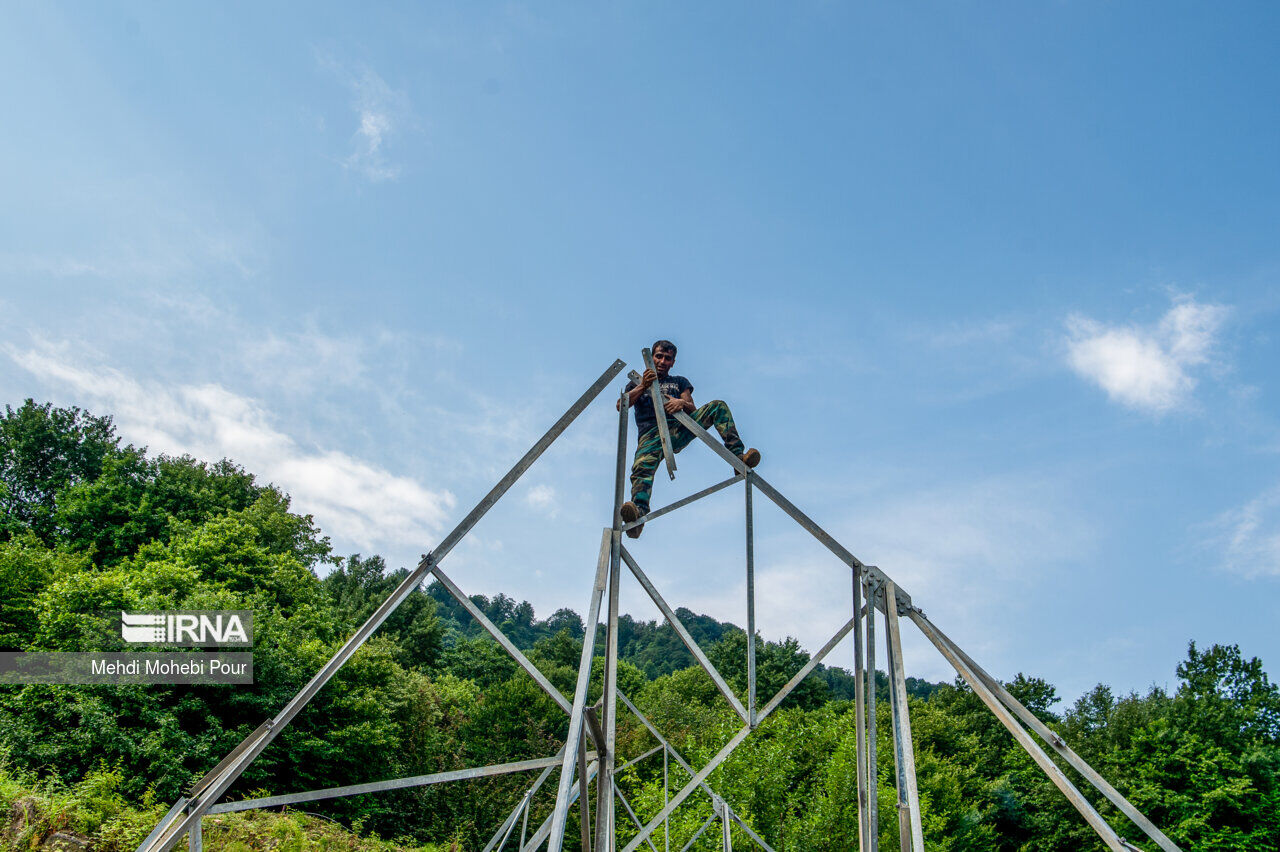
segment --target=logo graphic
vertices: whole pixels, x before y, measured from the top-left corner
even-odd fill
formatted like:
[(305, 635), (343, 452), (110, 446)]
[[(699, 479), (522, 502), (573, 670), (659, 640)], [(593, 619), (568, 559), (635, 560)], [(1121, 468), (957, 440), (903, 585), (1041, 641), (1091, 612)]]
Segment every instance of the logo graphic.
[(139, 613), (121, 612), (121, 638), (127, 643), (156, 644), (170, 644), (207, 647), (232, 645), (251, 646), (252, 615), (250, 611), (214, 611)]
[(166, 629), (165, 616), (161, 614), (134, 614), (121, 612), (122, 623), (121, 628), (121, 634), (124, 641), (134, 643), (162, 643), (166, 641)]

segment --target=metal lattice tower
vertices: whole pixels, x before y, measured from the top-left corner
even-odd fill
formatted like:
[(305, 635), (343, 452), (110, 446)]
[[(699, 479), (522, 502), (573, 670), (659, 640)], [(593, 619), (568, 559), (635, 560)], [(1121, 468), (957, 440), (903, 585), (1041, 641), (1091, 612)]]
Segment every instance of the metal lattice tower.
[[(903, 617), (915, 624), (1088, 822), (1110, 851), (1137, 850), (1107, 823), (1033, 737), (1033, 733), (1166, 852), (1182, 851), (1018, 700), (932, 623), (907, 593), (879, 568), (862, 562), (683, 411), (673, 416), (734, 468), (734, 476), (625, 524), (620, 516), (627, 465), (628, 396), (621, 393), (612, 526), (604, 528), (586, 618), (580, 665), (572, 699), (566, 698), (440, 568), (447, 555), (626, 365), (620, 359), (608, 368), (469, 513), (417, 566), (365, 623), (275, 717), (263, 723), (179, 799), (138, 847), (137, 852), (170, 852), (186, 835), (191, 852), (200, 852), (203, 816), (521, 772), (541, 771), (483, 851), (503, 850), (514, 837), (521, 852), (563, 850), (568, 813), (578, 805), (582, 852), (617, 852), (618, 805), (636, 831), (621, 852), (634, 852), (643, 844), (658, 852), (652, 836), (662, 828), (666, 852), (670, 850), (669, 816), (697, 793), (705, 794), (710, 813), (684, 849), (718, 822), (725, 852), (731, 852), (733, 826), (762, 849), (774, 851), (706, 781), (712, 774), (850, 632), (854, 638), (858, 826), (857, 848), (862, 852), (878, 850), (875, 661), (877, 612), (884, 617), (901, 852), (925, 852), (900, 636)], [(567, 739), (555, 756), (235, 802), (219, 801), (231, 785), (414, 589), (434, 576), (570, 718)], [(653, 521), (718, 491), (741, 483), (745, 491), (748, 682), (746, 705), (736, 695), (622, 542), (624, 531)], [(756, 695), (753, 500), (758, 490), (850, 569), (853, 605), (850, 618), (762, 708)], [(619, 593), (624, 567), (638, 581), (744, 725), (702, 768), (693, 768), (617, 685)], [(619, 771), (662, 752), (665, 807), (643, 823), (614, 779)], [(623, 709), (635, 716), (659, 745), (619, 765), (616, 749), (618, 712)], [(530, 802), (558, 768), (555, 808), (542, 824), (529, 830)], [(604, 620), (604, 694), (595, 705), (586, 703), (598, 626)], [(675, 461), (663, 416), (658, 419), (669, 475), (675, 477)], [(668, 792), (672, 762), (691, 779), (672, 795)], [(589, 794), (592, 781), (596, 784), (594, 810)], [(650, 352), (644, 349), (642, 359), (651, 368)]]

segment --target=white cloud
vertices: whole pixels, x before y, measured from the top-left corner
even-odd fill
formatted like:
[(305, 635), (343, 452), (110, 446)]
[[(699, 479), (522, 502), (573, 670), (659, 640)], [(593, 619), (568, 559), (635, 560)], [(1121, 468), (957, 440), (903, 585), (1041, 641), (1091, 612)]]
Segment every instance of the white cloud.
[(321, 65), (337, 74), (352, 94), (352, 106), (357, 116), (357, 126), (352, 138), (354, 148), (343, 162), (345, 167), (362, 175), (372, 182), (380, 182), (394, 179), (399, 176), (402, 167), (388, 158), (387, 149), (390, 142), (400, 131), (410, 116), (408, 99), (404, 92), (394, 89), (370, 67), (363, 66), (353, 69), (344, 66), (329, 57), (321, 56), (319, 60)]
[(138, 381), (109, 366), (78, 364), (61, 348), (45, 344), (29, 350), (9, 349), (10, 358), (39, 378), (70, 390), (77, 401), (98, 405), (112, 413), (120, 434), (129, 442), (147, 446), (153, 453), (188, 454), (207, 461), (227, 457), (292, 495), (294, 510), (314, 515), (320, 526), (340, 544), (376, 551), (424, 545), (437, 538), (456, 500), (448, 490), (430, 490), (413, 480), (336, 450), (306, 447), (274, 425), (271, 413), (258, 401), (232, 392), (219, 384), (173, 385)]
[[(949, 635), (992, 669), (1005, 662), (1012, 647), (1006, 637), (991, 632), (991, 621), (1003, 609), (1034, 594), (1047, 568), (1084, 561), (1094, 548), (1095, 532), (1064, 501), (1063, 483), (1041, 477), (1008, 477), (957, 483), (880, 498), (848, 510), (849, 521), (825, 527), (860, 559), (880, 567)], [(778, 539), (759, 535), (767, 517), (757, 517), (757, 580), (758, 628), (771, 639), (794, 634), (805, 648), (815, 652), (849, 616), (851, 593), (848, 569), (784, 520)], [(918, 630), (903, 630), (904, 654), (913, 676), (950, 681), (955, 673)], [(719, 594), (694, 595), (690, 606), (738, 622), (746, 585), (735, 580)], [(849, 649), (836, 649), (830, 664), (849, 667)], [(777, 551), (790, 554), (782, 559), (764, 557)]]
[(907, 333), (910, 339), (921, 340), (933, 347), (947, 349), (987, 344), (998, 344), (1008, 342), (1018, 328), (1018, 323), (1007, 320), (982, 320), (978, 321), (959, 321), (953, 322), (944, 327)]
[(1071, 315), (1066, 322), (1068, 333), (1068, 363), (1078, 374), (1102, 387), (1111, 399), (1133, 408), (1159, 414), (1185, 406), (1198, 382), (1189, 369), (1209, 363), (1219, 330), (1229, 311), (1226, 307), (1214, 304), (1202, 304), (1186, 296), (1178, 300), (1155, 326), (1109, 326), (1080, 315)]
[(194, 224), (175, 212), (148, 210), (146, 214), (168, 219), (163, 224), (134, 220), (131, 228), (117, 238), (118, 244), (98, 247), (87, 247), (78, 252), (24, 253), (0, 253), (0, 276), (44, 276), (63, 279), (96, 278), (136, 283), (143, 281), (172, 285), (175, 280), (187, 279), (199, 273), (228, 269), (245, 278), (253, 277), (259, 264), (251, 236), (230, 234)]
[(1221, 566), (1226, 570), (1251, 578), (1267, 576), (1280, 576), (1280, 485), (1268, 490), (1242, 506), (1223, 513), (1214, 521), (1217, 532), (1215, 542), (1221, 550)]
[(531, 488), (525, 495), (525, 502), (530, 508), (543, 513), (550, 517), (555, 517), (557, 512), (558, 498), (555, 488), (545, 484), (540, 484)]

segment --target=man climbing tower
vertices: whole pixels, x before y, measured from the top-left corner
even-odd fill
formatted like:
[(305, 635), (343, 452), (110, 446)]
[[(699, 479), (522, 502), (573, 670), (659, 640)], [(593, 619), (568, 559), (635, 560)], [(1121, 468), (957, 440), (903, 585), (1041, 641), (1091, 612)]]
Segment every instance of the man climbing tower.
[[(716, 400), (696, 409), (692, 397), (693, 386), (687, 378), (670, 374), (677, 352), (675, 344), (668, 340), (657, 340), (652, 347), (653, 369), (646, 369), (638, 385), (634, 380), (627, 384), (628, 403), (634, 410), (638, 436), (631, 476), (632, 499), (621, 506), (621, 515), (624, 523), (632, 523), (648, 513), (654, 475), (663, 457), (662, 441), (649, 389), (656, 380), (663, 402), (673, 452), (678, 453), (694, 439), (695, 435), (675, 419), (675, 412), (691, 413), (692, 418), (706, 429), (715, 426), (728, 450), (739, 457), (746, 465), (753, 468), (759, 463), (761, 455), (755, 448), (747, 450), (739, 436), (729, 408), (723, 400)], [(628, 537), (638, 538), (643, 528), (643, 524), (627, 530)]]

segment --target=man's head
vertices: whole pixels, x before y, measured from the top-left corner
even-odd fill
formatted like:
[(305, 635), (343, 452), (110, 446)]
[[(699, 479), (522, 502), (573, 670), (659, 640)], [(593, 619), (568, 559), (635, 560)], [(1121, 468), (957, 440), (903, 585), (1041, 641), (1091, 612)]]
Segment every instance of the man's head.
[(659, 377), (666, 377), (674, 364), (677, 350), (675, 344), (668, 340), (661, 339), (654, 342), (651, 349), (655, 370)]

